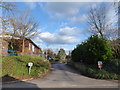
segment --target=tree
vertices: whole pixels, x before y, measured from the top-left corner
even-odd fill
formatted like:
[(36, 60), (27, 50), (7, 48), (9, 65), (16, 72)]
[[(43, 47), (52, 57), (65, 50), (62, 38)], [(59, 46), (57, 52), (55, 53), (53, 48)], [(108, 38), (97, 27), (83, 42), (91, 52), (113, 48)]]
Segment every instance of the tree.
[(120, 39), (119, 38), (110, 42), (112, 46), (113, 50), (113, 54), (114, 58), (116, 58), (120, 59)]
[(97, 63), (97, 61), (100, 61), (98, 60), (105, 62), (110, 59), (112, 58), (112, 48), (109, 42), (109, 41), (106, 40), (102, 38), (100, 38), (97, 36), (91, 36), (87, 41), (87, 49), (86, 47), (87, 51), (86, 56), (87, 54), (86, 58), (87, 56), (87, 62), (90, 63), (93, 61), (93, 63)]
[(67, 56), (66, 54), (66, 59), (70, 61), (71, 59), (72, 52), (70, 50)]
[(46, 52), (48, 58), (53, 58), (53, 53), (52, 49), (47, 49)]
[(72, 61), (77, 62), (82, 62), (84, 60), (85, 61), (87, 57), (86, 56), (87, 51), (86, 46), (87, 48), (87, 43), (86, 42), (82, 42), (82, 43), (77, 45), (76, 47), (72, 52)]
[[(115, 2), (114, 1), (113, 6), (115, 9), (116, 14), (117, 16), (120, 12), (120, 2)], [(120, 18), (119, 16), (118, 18)]]
[(120, 34), (119, 36), (120, 30), (120, 16), (119, 18), (120, 10), (120, 1), (115, 1), (114, 3), (113, 1), (113, 6), (115, 10), (115, 16), (118, 17), (117, 20), (117, 38), (112, 40), (110, 40), (111, 45), (113, 49), (113, 54), (114, 58), (118, 58), (119, 60), (120, 56)]
[(13, 6), (14, 8), (15, 6), (13, 3), (0, 1), (0, 7), (1, 7), (6, 11), (12, 11), (13, 10)]
[(90, 64), (95, 64), (98, 62), (96, 61), (101, 61), (105, 62), (110, 59), (112, 58), (112, 48), (107, 40), (106, 40), (102, 38), (97, 37), (99, 36), (94, 35), (92, 36), (86, 41), (81, 44), (77, 45), (77, 46), (72, 52), (72, 60), (78, 62), (82, 61), (81, 60), (85, 63)]
[(76, 62), (80, 62), (81, 58), (80, 57), (80, 53), (79, 48), (75, 48), (72, 52), (72, 61)]
[(30, 39), (34, 37), (38, 34), (39, 34), (37, 30), (38, 25), (39, 25), (37, 21), (35, 21), (35, 20), (30, 14), (28, 11), (26, 11), (17, 16), (13, 19), (10, 20), (10, 24), (13, 26), (13, 30), (14, 32), (13, 33), (18, 36), (20, 36), (20, 38), (21, 38), (23, 43), (22, 46), (22, 51), (24, 54), (25, 48), (25, 38), (26, 38)]
[[(10, 31), (9, 31), (11, 28), (10, 22), (11, 18), (15, 18), (13, 17), (14, 13), (15, 9), (16, 9), (16, 5), (13, 3), (8, 2), (4, 2), (0, 1), (0, 8), (2, 9), (2, 13), (0, 17), (0, 21), (1, 23), (0, 24), (2, 29), (1, 29), (0, 33), (3, 35), (7, 35), (9, 33), (10, 35)], [(15, 44), (13, 39), (14, 35), (15, 34), (11, 34), (12, 37), (10, 38), (2, 38), (9, 42), (9, 49), (13, 49), (11, 50), (15, 49), (13, 47)]]
[(58, 52), (57, 56), (59, 59), (64, 61), (66, 58), (66, 54), (64, 49), (60, 49)]
[(89, 11), (88, 18), (88, 22), (90, 26), (90, 30), (94, 35), (98, 35), (102, 38), (109, 38), (113, 36), (114, 33), (116, 37), (117, 33), (117, 28), (116, 30), (117, 26), (115, 25), (117, 18), (118, 17), (114, 17), (114, 21), (112, 16), (112, 19), (109, 15), (108, 17), (108, 14), (110, 10), (113, 11), (115, 11), (110, 9), (113, 8), (104, 3), (102, 3), (102, 4), (95, 7), (91, 7)]
[(9, 24), (9, 20), (12, 18), (14, 17), (12, 17), (16, 8), (16, 5), (13, 3), (8, 2), (4, 2), (0, 1), (0, 8), (2, 11), (0, 18), (1, 23), (2, 25), (2, 29), (1, 33), (7, 32), (8, 30), (8, 28), (10, 28)]

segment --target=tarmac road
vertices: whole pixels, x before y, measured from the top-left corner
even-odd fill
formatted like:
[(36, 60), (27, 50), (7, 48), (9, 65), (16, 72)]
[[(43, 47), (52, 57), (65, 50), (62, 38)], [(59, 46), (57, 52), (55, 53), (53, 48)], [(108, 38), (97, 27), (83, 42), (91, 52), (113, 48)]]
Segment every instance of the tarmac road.
[(74, 69), (73, 69), (67, 65), (65, 64), (53, 64), (52, 68), (52, 72), (50, 74), (43, 78), (36, 79), (23, 82), (24, 81), (20, 82), (5, 84), (3, 84), (2, 87), (5, 88), (118, 88), (118, 82), (114, 80), (102, 80), (90, 78), (82, 75), (77, 71)]

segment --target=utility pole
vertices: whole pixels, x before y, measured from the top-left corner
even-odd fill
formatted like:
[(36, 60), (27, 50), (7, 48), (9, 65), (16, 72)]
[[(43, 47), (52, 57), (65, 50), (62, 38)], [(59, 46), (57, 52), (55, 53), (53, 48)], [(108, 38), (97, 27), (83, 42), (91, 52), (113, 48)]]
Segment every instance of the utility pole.
[(46, 57), (46, 59), (48, 55), (47, 54), (48, 54), (47, 50), (48, 48), (48, 44), (46, 44)]

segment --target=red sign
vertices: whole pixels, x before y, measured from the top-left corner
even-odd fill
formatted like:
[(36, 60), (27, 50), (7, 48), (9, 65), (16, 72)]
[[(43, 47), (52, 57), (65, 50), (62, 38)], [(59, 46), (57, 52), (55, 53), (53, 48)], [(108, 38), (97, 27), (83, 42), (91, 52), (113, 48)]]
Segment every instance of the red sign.
[(101, 70), (102, 66), (102, 61), (98, 61), (98, 68), (100, 68)]
[(98, 68), (102, 68), (102, 65), (98, 65)]

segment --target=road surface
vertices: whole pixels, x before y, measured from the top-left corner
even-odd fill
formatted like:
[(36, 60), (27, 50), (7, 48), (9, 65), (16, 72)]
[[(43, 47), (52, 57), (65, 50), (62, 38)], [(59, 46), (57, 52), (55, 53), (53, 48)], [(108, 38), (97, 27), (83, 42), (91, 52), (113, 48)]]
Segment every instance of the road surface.
[(69, 65), (63, 64), (53, 64), (52, 68), (52, 72), (50, 74), (43, 78), (36, 79), (23, 82), (22, 80), (22, 82), (18, 82), (14, 83), (4, 84), (3, 85), (2, 84), (3, 88), (118, 88), (118, 82), (116, 81), (110, 80), (112, 81), (108, 80), (100, 80), (87, 77), (82, 75), (77, 71), (68, 66)]

